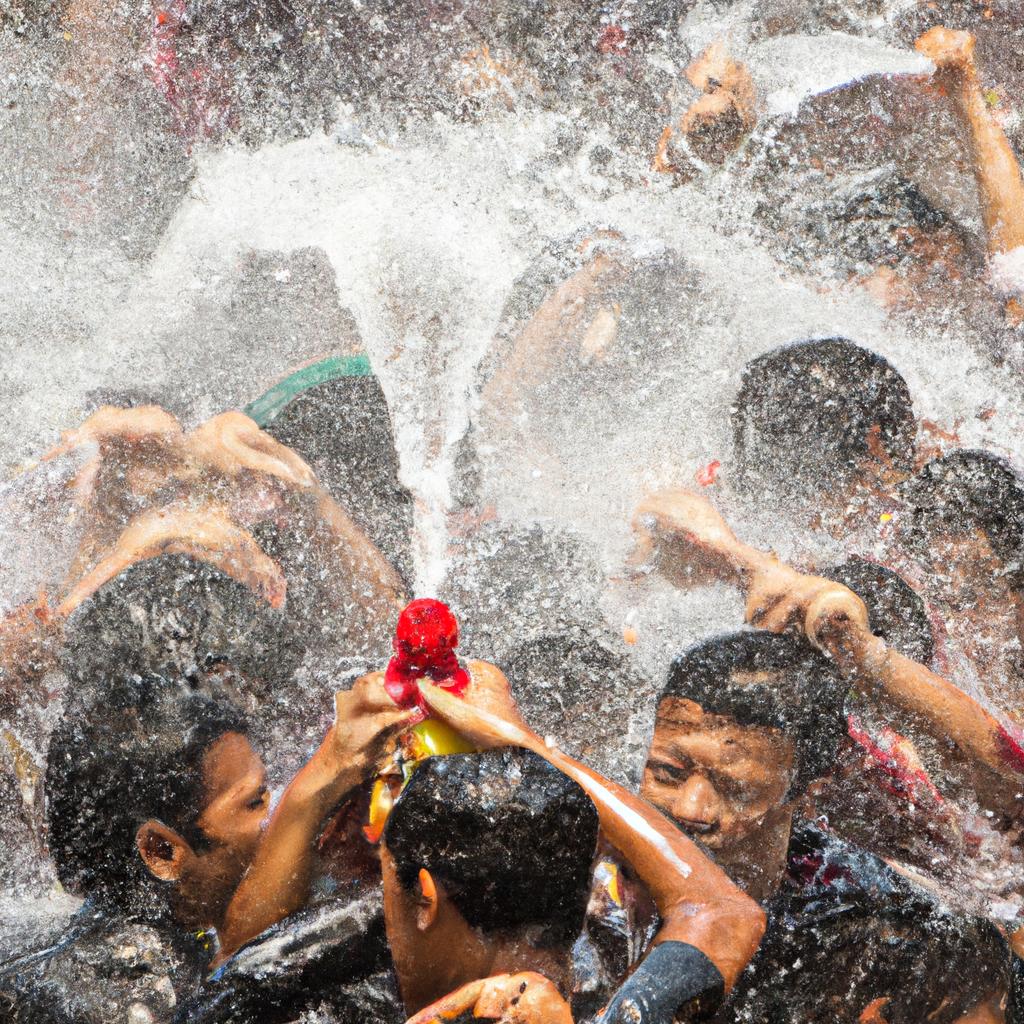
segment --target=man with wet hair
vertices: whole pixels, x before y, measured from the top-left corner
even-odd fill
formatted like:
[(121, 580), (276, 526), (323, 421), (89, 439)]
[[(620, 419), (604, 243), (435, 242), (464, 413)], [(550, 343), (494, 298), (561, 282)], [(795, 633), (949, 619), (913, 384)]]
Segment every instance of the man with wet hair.
[[(955, 753), (956, 768), (965, 774), (978, 800), (988, 808), (994, 827), (1013, 830), (1019, 818), (1020, 781), (1024, 773), (1024, 754), (1019, 735), (962, 690), (891, 645), (897, 630), (873, 619), (870, 628), (889, 633), (890, 643), (869, 631), (868, 609), (855, 593), (831, 580), (797, 572), (773, 556), (742, 543), (705, 499), (679, 490), (653, 496), (642, 505), (638, 525), (653, 534), (676, 542), (675, 553), (689, 564), (714, 578), (734, 583), (747, 592), (747, 620), (777, 632), (794, 628), (827, 654), (844, 681), (870, 704), (894, 712), (940, 745), (935, 749), (947, 759)], [(691, 692), (681, 712), (670, 703), (656, 733), (645, 790), (653, 800), (660, 784), (670, 789), (658, 799), (674, 802), (676, 817), (686, 817), (673, 795), (691, 776), (704, 774), (700, 765), (683, 767), (668, 787), (668, 776), (659, 779), (651, 773), (666, 756), (660, 749), (659, 730), (666, 745), (699, 726), (704, 715), (717, 709), (716, 696), (699, 686)], [(723, 798), (724, 787), (712, 797), (705, 793), (703, 802), (714, 811), (717, 798), (725, 822), (736, 809), (735, 802)], [(995, 1005), (1007, 983), (996, 978), (996, 987), (985, 998)], [(808, 863), (826, 863), (805, 844), (801, 856)], [(739, 677), (746, 685), (759, 680), (741, 663)], [(817, 685), (803, 698), (817, 706), (822, 694)], [(764, 767), (753, 771), (752, 780), (773, 777)], [(889, 892), (889, 883), (871, 883), (876, 890)], [(775, 750), (776, 775), (785, 762)], [(833, 878), (846, 875), (837, 869), (826, 873)], [(979, 985), (972, 990), (975, 995), (986, 996)], [(886, 604), (873, 599), (875, 612)], [(992, 948), (979, 936), (979, 948)], [(675, 686), (676, 697), (688, 691)]]
[[(752, 957), (763, 930), (763, 913), (691, 842), (645, 802), (547, 744), (519, 716), (506, 677), (493, 665), (472, 661), (470, 683), (461, 700), (420, 679), (420, 693), (432, 711), (482, 752), (429, 759), (417, 768), (386, 823), (381, 857), (385, 922), (392, 960), (406, 1007), (418, 1023), (468, 1014), (530, 1024), (592, 1020), (607, 1005), (601, 1020), (607, 1024), (669, 1024), (675, 1014), (685, 1020), (717, 1004)], [(268, 1014), (267, 1006), (310, 1009), (321, 1003), (324, 976), (310, 978), (305, 990), (297, 993), (293, 979), (306, 977), (308, 942), (277, 916), (278, 925), (223, 964), (202, 994), (179, 1011), (182, 1023), (292, 1019)], [(646, 956), (623, 985), (621, 975), (592, 984), (591, 945), (581, 936), (596, 845), (595, 811), (604, 840), (617, 850), (622, 862), (649, 891), (661, 921), (645, 938)], [(357, 985), (329, 995), (340, 1020), (394, 1024), (403, 1017)], [(232, 904), (244, 904), (246, 890), (270, 906), (260, 868), (266, 842)], [(256, 936), (237, 931), (230, 950)], [(377, 993), (388, 987), (386, 977), (372, 982)], [(313, 921), (312, 940), (320, 941)]]
[(62, 884), (87, 902), (58, 945), (7, 964), (0, 973), (0, 996), (8, 1002), (13, 1021), (91, 1024), (127, 1014), (146, 1020), (168, 1021), (181, 999), (196, 988), (222, 943), (232, 950), (308, 901), (317, 837), (326, 817), (343, 795), (370, 775), (390, 734), (410, 721), (367, 676), (336, 697), (337, 716), (324, 741), (291, 782), (267, 827), (269, 799), (264, 766), (250, 744), (246, 719), (216, 691), (197, 689), (190, 680), (134, 676), (104, 679), (101, 694), (71, 700), (51, 742), (46, 783), (50, 847)]
[[(430, 758), (417, 769), (388, 819), (381, 853), (389, 944), (406, 1006), (429, 1004), (466, 984), (510, 971), (534, 970), (553, 983), (544, 999), (564, 1017), (565, 1009), (557, 990), (569, 991), (573, 946), (584, 924), (599, 823), (597, 810), (583, 788), (533, 752), (500, 747), (483, 753)], [(523, 998), (532, 999), (539, 980), (526, 979)]]
[(203, 930), (217, 924), (257, 845), (269, 801), (262, 765), (250, 746), (243, 717), (228, 703), (157, 677), (132, 677), (112, 684), (94, 709), (75, 708), (58, 726), (51, 741), (46, 782), (49, 846), (62, 885), (87, 901), (58, 945), (8, 965), (0, 978), (0, 990), (10, 1001), (14, 1021), (100, 1022), (133, 1006), (166, 1020), (178, 998), (197, 986), (212, 953), (212, 940)]
[(889, 1023), (967, 1019), (982, 1004), (996, 1002), (1007, 986), (1005, 945), (993, 927), (947, 910), (933, 896), (896, 873), (881, 860), (841, 840), (823, 824), (806, 817), (812, 806), (808, 791), (831, 770), (847, 732), (844, 711), (845, 685), (830, 663), (802, 638), (748, 631), (708, 640), (675, 659), (659, 702), (656, 726), (642, 793), (708, 847), (731, 874), (762, 899), (770, 917), (763, 946), (719, 1019), (726, 1021), (829, 1021), (884, 1020)]
[(843, 337), (800, 341), (771, 350), (748, 363), (732, 410), (734, 453), (740, 484), (749, 493), (775, 493), (803, 498), (825, 498), (838, 507), (861, 489), (886, 489), (913, 471), (916, 427), (912, 400), (905, 380), (887, 360)]
[[(943, 581), (954, 571), (987, 578), (994, 576), (1004, 578), (1017, 590), (1024, 582), (1024, 481), (1006, 459), (984, 450), (959, 450), (928, 462), (900, 489), (903, 503), (902, 531), (918, 552), (932, 562), (929, 568), (937, 570), (944, 566)], [(956, 560), (955, 568), (948, 565), (951, 558)]]
[(249, 699), (265, 700), (286, 691), (306, 649), (296, 632), (287, 630), (283, 611), (273, 608), (244, 585), (208, 563), (184, 555), (169, 554), (133, 564), (103, 585), (68, 618), (61, 667), (80, 686), (108, 674), (113, 666), (125, 674), (155, 674), (184, 679), (198, 686), (206, 677), (231, 671), (244, 679)]
[[(675, 660), (658, 704), (657, 721), (641, 789), (645, 797), (668, 814), (688, 834), (698, 836), (734, 878), (761, 900), (778, 882), (772, 875), (771, 860), (784, 856), (792, 821), (792, 800), (829, 772), (846, 729), (841, 682), (828, 661), (806, 642), (765, 632), (740, 632), (703, 642)], [(706, 772), (686, 772), (689, 759), (675, 743), (683, 736), (692, 734), (700, 746), (721, 747), (723, 754)], [(724, 799), (722, 794), (736, 794), (736, 799)], [(763, 770), (750, 772), (754, 762)]]

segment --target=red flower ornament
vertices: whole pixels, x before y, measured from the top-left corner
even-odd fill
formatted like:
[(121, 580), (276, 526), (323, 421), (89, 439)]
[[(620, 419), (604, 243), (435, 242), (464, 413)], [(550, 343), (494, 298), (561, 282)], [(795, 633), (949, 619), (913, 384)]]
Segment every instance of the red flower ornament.
[(442, 602), (429, 598), (421, 598), (411, 602), (400, 614), (393, 644), (395, 655), (390, 661), (385, 672), (385, 689), (395, 703), (404, 708), (420, 707), (426, 713), (428, 709), (419, 690), (418, 680), (426, 678), (441, 688), (458, 696), (462, 695), (470, 681), (469, 673), (459, 664), (455, 651), (458, 644), (458, 624), (450, 609)]

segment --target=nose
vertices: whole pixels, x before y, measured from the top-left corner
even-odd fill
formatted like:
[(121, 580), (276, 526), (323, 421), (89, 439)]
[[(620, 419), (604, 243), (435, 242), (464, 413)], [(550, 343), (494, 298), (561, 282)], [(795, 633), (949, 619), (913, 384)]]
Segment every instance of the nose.
[(676, 790), (672, 803), (672, 816), (685, 822), (710, 826), (714, 826), (720, 823), (722, 808), (721, 798), (710, 779), (703, 773), (698, 771), (691, 774)]

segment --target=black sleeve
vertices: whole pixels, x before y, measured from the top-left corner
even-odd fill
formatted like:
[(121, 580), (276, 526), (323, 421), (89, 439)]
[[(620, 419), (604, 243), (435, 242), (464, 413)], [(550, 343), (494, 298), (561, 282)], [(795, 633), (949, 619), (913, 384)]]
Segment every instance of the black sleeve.
[(372, 977), (389, 963), (379, 889), (351, 903), (333, 902), (299, 912), (272, 927), (245, 946), (212, 975), (193, 998), (179, 1006), (175, 1024), (281, 1024), (325, 1003), (329, 1005), (349, 1003), (357, 984)]
[(693, 1021), (704, 1019), (719, 1007), (724, 993), (724, 982), (721, 974), (707, 956), (694, 946), (679, 941), (667, 941), (655, 946), (615, 995), (599, 1019), (599, 1024), (671, 1024), (674, 1019)]

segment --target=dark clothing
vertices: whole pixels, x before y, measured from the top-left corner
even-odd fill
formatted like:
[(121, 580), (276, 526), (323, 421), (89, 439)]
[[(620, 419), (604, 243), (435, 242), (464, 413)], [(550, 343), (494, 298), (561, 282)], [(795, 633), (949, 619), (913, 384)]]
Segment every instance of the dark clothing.
[[(175, 1024), (286, 1024), (310, 1009), (318, 1011), (319, 1019), (338, 1024), (402, 1024), (407, 1018), (398, 990), (385, 937), (381, 891), (377, 886), (351, 903), (330, 902), (299, 913), (266, 931), (217, 970), (195, 997), (179, 1008)], [(576, 1022), (585, 1024), (609, 1001), (620, 981), (641, 956), (653, 934), (656, 922), (648, 901), (623, 880), (619, 866), (603, 858), (597, 866), (584, 930), (573, 948), (573, 991), (570, 997)]]
[(1009, 989), (1009, 951), (993, 925), (954, 913), (878, 859), (813, 826), (804, 824), (794, 827), (782, 889), (766, 908), (770, 921), (761, 948), (715, 1021), (727, 1024), (853, 1024), (873, 1001), (887, 999), (880, 1011), (890, 1024), (938, 1024), (955, 1021), (989, 994)]
[(52, 947), (14, 960), (0, 967), (0, 1019), (17, 1024), (142, 1024), (169, 1021), (178, 1002), (197, 988), (212, 954), (212, 940), (209, 936), (181, 934), (180, 930), (116, 918), (86, 905), (74, 918), (60, 941)]
[(174, 1021), (179, 1024), (279, 1024), (294, 1021), (307, 1010), (318, 1010), (322, 1018), (340, 1024), (401, 1024), (406, 1018), (390, 964), (384, 927), (382, 891), (378, 885), (350, 902), (330, 901), (299, 912), (267, 930), (233, 956), (207, 980), (198, 993), (180, 1007)]

